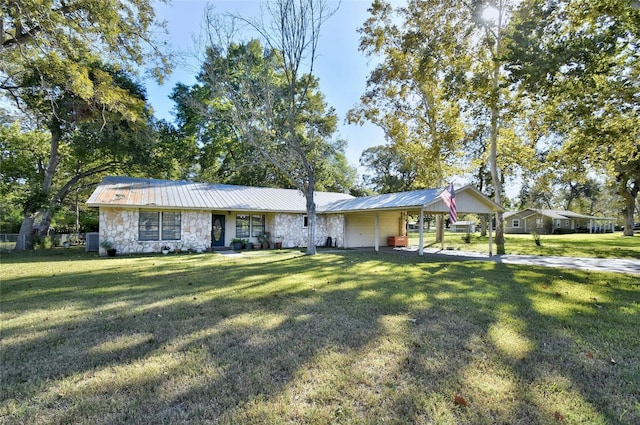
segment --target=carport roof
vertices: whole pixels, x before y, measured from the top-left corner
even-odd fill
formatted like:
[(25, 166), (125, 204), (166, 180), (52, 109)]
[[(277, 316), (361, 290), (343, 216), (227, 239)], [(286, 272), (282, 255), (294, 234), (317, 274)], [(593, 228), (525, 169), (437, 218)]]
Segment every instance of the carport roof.
[[(443, 202), (439, 196), (445, 189), (422, 189), (411, 191), (394, 193), (355, 198), (338, 201), (327, 206), (322, 212), (363, 212), (377, 210), (419, 210), (424, 207), (429, 213), (440, 212), (439, 208), (431, 209), (438, 206), (442, 207)], [(456, 189), (456, 197), (470, 195), (486, 205), (490, 209), (494, 211), (503, 211), (501, 207), (472, 186), (467, 185)], [(459, 204), (458, 211), (461, 212), (472, 213), (477, 211), (465, 211)], [(441, 211), (448, 211), (448, 207)]]
[(327, 206), (323, 212), (339, 212), (362, 211), (386, 209), (403, 209), (420, 208), (431, 201), (438, 198), (439, 194), (444, 190), (441, 189), (425, 189), (419, 190), (362, 197), (347, 199), (335, 202)]

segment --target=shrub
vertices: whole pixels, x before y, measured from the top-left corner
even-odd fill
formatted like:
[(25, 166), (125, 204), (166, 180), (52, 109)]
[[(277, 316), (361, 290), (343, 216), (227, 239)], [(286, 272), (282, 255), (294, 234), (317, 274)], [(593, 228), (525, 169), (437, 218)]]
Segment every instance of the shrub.
[(537, 246), (541, 246), (541, 235), (537, 232), (533, 231), (531, 234), (536, 245)]
[(576, 231), (572, 229), (558, 228), (557, 228), (553, 230), (553, 234), (559, 235), (564, 234), (571, 234), (576, 233)]
[(32, 241), (34, 249), (47, 249), (52, 248), (53, 244), (53, 242), (51, 236), (34, 236)]

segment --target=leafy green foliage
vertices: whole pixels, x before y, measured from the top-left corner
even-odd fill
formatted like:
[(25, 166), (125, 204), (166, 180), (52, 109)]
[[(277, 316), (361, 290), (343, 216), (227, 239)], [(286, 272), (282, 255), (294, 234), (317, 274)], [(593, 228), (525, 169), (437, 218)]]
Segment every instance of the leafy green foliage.
[(207, 50), (207, 58), (198, 77), (198, 83), (190, 88), (180, 84), (175, 87), (172, 97), (176, 103), (179, 131), (183, 137), (195, 139), (199, 147), (197, 176), (203, 180), (233, 184), (281, 187), (297, 187), (307, 180), (304, 162), (313, 168), (315, 183), (319, 190), (347, 191), (354, 185), (355, 173), (344, 156), (345, 142), (329, 140), (336, 128), (337, 118), (334, 111), (326, 106), (315, 78), (306, 75), (298, 85), (298, 92), (305, 92), (304, 96), (300, 95), (294, 147), (285, 142), (289, 116), (288, 95), (284, 71), (275, 53), (263, 48), (259, 41), (253, 40), (247, 43), (233, 43), (226, 49), (216, 45)]
[(402, 153), (398, 152), (397, 146), (391, 145), (380, 145), (366, 149), (362, 154), (360, 161), (360, 165), (366, 168), (368, 172), (363, 175), (364, 184), (378, 193), (389, 193), (406, 191), (414, 189), (417, 171), (413, 168), (411, 163), (407, 163), (406, 158)]
[[(442, 185), (445, 179), (462, 169), (457, 167), (462, 150), (463, 130), (458, 100), (464, 86), (464, 73), (468, 66), (469, 56), (464, 52), (468, 42), (464, 31), (459, 31), (460, 20), (464, 20), (464, 11), (448, 2), (424, 2), (412, 1), (394, 11), (389, 3), (375, 0), (370, 9), (371, 16), (359, 30), (361, 35), (360, 50), (371, 58), (382, 58), (368, 77), (366, 93), (360, 97), (360, 103), (349, 112), (348, 118), (352, 123), (372, 122), (384, 130), (389, 147), (384, 149), (373, 148), (364, 154), (361, 161), (371, 164), (384, 162), (390, 152), (403, 165), (394, 167), (402, 170), (401, 175), (412, 174), (411, 187), (432, 187)], [(378, 175), (375, 165), (373, 180), (388, 180), (390, 173), (380, 170), (383, 174)], [(391, 189), (388, 185), (371, 182), (383, 190)]]
[(627, 225), (633, 223), (635, 200), (640, 190), (640, 135), (637, 123), (640, 118), (637, 95), (640, 89), (640, 53), (638, 48), (640, 23), (640, 11), (625, 2), (567, 0), (553, 3), (542, 1), (524, 2), (514, 17), (508, 67), (512, 80), (518, 83), (524, 94), (535, 101), (536, 113), (545, 116), (547, 125), (563, 139), (557, 148), (557, 155), (565, 159), (568, 168), (582, 165), (606, 174), (616, 185), (616, 191), (625, 201), (625, 217)]
[(83, 180), (131, 162), (142, 163), (140, 154), (149, 152), (149, 114), (143, 90), (132, 78), (138, 68), (151, 63), (155, 75), (160, 81), (169, 68), (168, 57), (156, 49), (151, 35), (155, 17), (151, 2), (147, 0), (116, 2), (103, 0), (71, 3), (54, 0), (36, 2), (2, 2), (2, 28), (0, 38), (0, 91), (9, 96), (17, 108), (34, 118), (39, 128), (47, 130), (50, 136), (42, 166), (38, 169), (39, 185), (37, 192), (48, 196), (48, 206), (40, 206), (34, 211), (29, 211), (21, 228), (22, 235), (30, 235), (35, 216), (41, 217), (40, 231), (46, 234), (53, 215), (71, 189)]

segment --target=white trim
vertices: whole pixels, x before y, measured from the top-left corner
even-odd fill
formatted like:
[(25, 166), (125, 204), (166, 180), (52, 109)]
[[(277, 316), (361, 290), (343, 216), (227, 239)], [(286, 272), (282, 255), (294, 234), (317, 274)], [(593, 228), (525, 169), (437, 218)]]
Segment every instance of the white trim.
[(420, 209), (419, 222), (419, 255), (423, 257), (424, 249), (424, 207)]
[(493, 254), (492, 253), (492, 247), (493, 243), (492, 236), (493, 231), (492, 226), (492, 215), (490, 212), (488, 221), (489, 233), (489, 256), (490, 258)]

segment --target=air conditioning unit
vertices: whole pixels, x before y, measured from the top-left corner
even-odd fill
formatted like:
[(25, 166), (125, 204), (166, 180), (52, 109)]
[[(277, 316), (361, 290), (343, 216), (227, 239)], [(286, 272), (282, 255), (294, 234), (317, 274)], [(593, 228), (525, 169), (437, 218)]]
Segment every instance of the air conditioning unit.
[(97, 232), (89, 232), (91, 233), (86, 233), (86, 252), (95, 251), (95, 252), (99, 251), (99, 233)]

